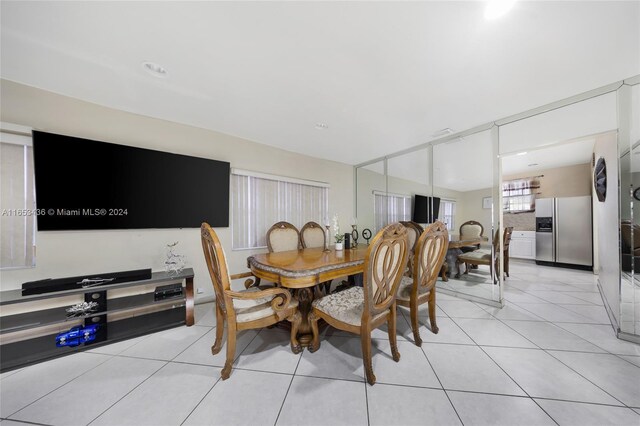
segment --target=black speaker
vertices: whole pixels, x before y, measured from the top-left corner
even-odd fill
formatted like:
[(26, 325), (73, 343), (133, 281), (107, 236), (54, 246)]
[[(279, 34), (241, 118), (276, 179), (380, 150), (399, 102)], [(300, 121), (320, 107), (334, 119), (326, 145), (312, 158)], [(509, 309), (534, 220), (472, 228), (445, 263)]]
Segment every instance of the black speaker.
[(344, 236), (344, 249), (350, 249), (351, 247), (350, 245), (351, 241), (351, 236), (349, 233), (345, 233)]

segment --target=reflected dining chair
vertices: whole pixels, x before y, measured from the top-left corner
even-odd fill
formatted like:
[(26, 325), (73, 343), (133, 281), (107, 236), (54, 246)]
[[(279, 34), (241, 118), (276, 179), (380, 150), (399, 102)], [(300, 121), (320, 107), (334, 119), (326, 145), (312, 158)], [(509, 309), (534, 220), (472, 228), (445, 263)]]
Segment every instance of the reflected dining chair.
[(415, 344), (421, 347), (422, 341), (419, 333), (418, 312), (418, 306), (427, 303), (432, 333), (437, 334), (439, 330), (436, 323), (436, 291), (435, 284), (444, 261), (448, 246), (448, 234), (446, 226), (443, 222), (437, 221), (427, 227), (416, 243), (416, 252), (414, 258), (412, 277), (402, 277), (396, 301), (397, 305), (410, 307), (410, 315)]
[[(459, 255), (456, 263), (458, 271), (456, 278), (460, 278), (460, 265), (464, 263), (465, 265), (465, 270), (464, 274), (468, 274), (469, 269), (469, 265), (488, 265), (490, 268), (490, 273), (493, 279), (495, 285), (499, 276), (499, 259), (498, 254), (500, 249), (499, 244), (499, 233), (496, 231), (493, 241), (493, 250), (483, 249), (477, 250)], [(503, 236), (503, 254), (505, 269), (505, 273), (508, 277), (508, 253), (513, 227), (508, 227), (504, 229)]]
[[(324, 248), (326, 240), (326, 234), (322, 227), (317, 222), (310, 221), (301, 228), (300, 235), (300, 239), (302, 248)], [(324, 289), (325, 294), (329, 294), (331, 285), (331, 280), (318, 285), (318, 288)]]
[[(482, 224), (474, 220), (470, 220), (465, 222), (460, 226), (459, 231), (460, 239), (463, 239), (464, 237), (473, 238), (483, 237), (484, 228)], [(475, 247), (461, 247), (460, 250), (464, 253), (472, 251), (480, 248), (480, 243)]]
[(292, 322), (291, 333), (291, 344), (292, 348), (299, 345), (296, 339), (297, 331), (301, 321), (301, 314), (297, 311), (298, 301), (292, 298), (290, 292), (283, 288), (272, 288), (264, 289), (253, 287), (245, 290), (237, 291), (232, 290), (230, 286), (231, 280), (252, 277), (250, 272), (230, 276), (223, 248), (216, 233), (206, 222), (201, 225), (201, 237), (204, 255), (213, 285), (215, 294), (216, 330), (216, 339), (211, 351), (214, 356), (222, 349), (225, 322), (227, 327), (227, 348), (226, 361), (220, 377), (225, 381), (230, 375), (235, 355), (237, 331), (261, 328), (272, 325), (284, 319)]
[(409, 249), (407, 265), (407, 270), (405, 275), (411, 277), (413, 270), (413, 261), (415, 254), (416, 245), (418, 240), (424, 229), (421, 225), (415, 222), (411, 221), (401, 221), (400, 223), (406, 227), (408, 232), (408, 245)]
[(368, 383), (372, 385), (377, 381), (372, 369), (371, 338), (371, 331), (386, 323), (388, 327), (388, 333), (393, 358), (397, 363), (400, 358), (396, 338), (396, 294), (406, 265), (409, 248), (406, 228), (399, 223), (393, 223), (380, 230), (372, 240), (367, 250), (364, 262), (364, 270), (363, 287), (352, 287), (346, 290), (334, 293), (313, 301), (309, 318), (313, 339), (308, 351), (315, 352), (320, 348), (318, 329), (318, 322), (321, 318), (334, 328), (360, 335), (364, 367)]
[(281, 221), (273, 225), (267, 232), (267, 246), (270, 253), (283, 251), (296, 250), (300, 248), (300, 234), (297, 228), (289, 222)]

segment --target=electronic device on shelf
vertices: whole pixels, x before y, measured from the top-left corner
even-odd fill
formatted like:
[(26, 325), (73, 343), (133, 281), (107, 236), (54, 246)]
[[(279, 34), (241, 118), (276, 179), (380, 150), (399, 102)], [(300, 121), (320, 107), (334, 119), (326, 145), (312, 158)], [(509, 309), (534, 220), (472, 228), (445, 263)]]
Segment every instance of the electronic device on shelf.
[(183, 288), (181, 283), (175, 283), (177, 284), (172, 284), (161, 286), (156, 287), (154, 294), (154, 300), (158, 301), (177, 297), (181, 297), (183, 294)]
[(29, 295), (47, 293), (82, 288), (88, 288), (108, 284), (114, 284), (124, 282), (146, 280), (151, 279), (152, 274), (150, 268), (144, 269), (96, 274), (81, 276), (53, 279), (49, 278), (41, 280), (28, 282), (22, 284), (22, 295)]

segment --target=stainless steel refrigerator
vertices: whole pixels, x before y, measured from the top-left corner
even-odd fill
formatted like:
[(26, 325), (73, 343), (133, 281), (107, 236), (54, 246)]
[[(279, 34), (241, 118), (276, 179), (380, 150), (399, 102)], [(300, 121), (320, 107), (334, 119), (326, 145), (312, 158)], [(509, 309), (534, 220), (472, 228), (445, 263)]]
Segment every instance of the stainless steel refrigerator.
[(536, 263), (560, 266), (573, 266), (585, 269), (592, 269), (593, 262), (592, 223), (592, 202), (590, 196), (550, 198), (536, 199)]

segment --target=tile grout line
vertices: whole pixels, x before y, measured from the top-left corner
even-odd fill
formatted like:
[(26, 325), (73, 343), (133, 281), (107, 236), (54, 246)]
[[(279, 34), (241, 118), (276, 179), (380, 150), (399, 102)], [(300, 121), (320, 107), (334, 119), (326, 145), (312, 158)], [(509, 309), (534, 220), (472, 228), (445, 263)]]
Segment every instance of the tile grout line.
[(222, 380), (219, 376), (217, 379), (211, 387), (194, 407), (180, 424), (180, 426), (182, 426), (200, 405), (204, 400), (213, 390), (217, 384)]
[[(15, 419), (10, 419), (10, 417), (14, 415), (28, 407), (47, 396), (52, 393), (65, 386), (78, 378), (97, 368), (110, 360), (116, 356), (113, 355), (99, 354), (99, 355), (109, 357), (105, 360), (97, 364), (93, 367), (82, 373), (72, 378), (66, 382), (55, 388), (28, 404), (22, 407), (16, 411), (10, 414), (7, 419), (9, 420), (16, 421)], [(80, 352), (75, 354), (71, 355), (72, 356), (85, 352)]]
[[(547, 350), (541, 347), (533, 342), (527, 338), (517, 330), (511, 327), (506, 323), (499, 318), (495, 318), (500, 322), (536, 346), (548, 355), (562, 364), (581, 377), (586, 380), (600, 390), (625, 406), (629, 407), (619, 399), (611, 394), (607, 391), (586, 377), (576, 370), (571, 367), (561, 360), (554, 356)], [(529, 349), (527, 348), (513, 348), (516, 349)], [(552, 418), (554, 421), (556, 420)], [(490, 356), (489, 354), (486, 355)], [(538, 405), (536, 401), (537, 406)]]
[(291, 376), (291, 380), (288, 387), (277, 415), (276, 418), (274, 422), (274, 426), (276, 426), (287, 398), (292, 385), (294, 378), (295, 380), (297, 370), (301, 361), (304, 349), (303, 350), (299, 355), (295, 370)]
[[(549, 321), (544, 322), (549, 323), (555, 326), (561, 330), (570, 334), (604, 351), (604, 353), (584, 351), (577, 351), (562, 349), (546, 349), (542, 348), (542, 350), (552, 350), (558, 352), (569, 352), (580, 353), (599, 354), (603, 354), (612, 355), (617, 357), (627, 362), (636, 367), (640, 368), (639, 366), (630, 361), (622, 357), (626, 355), (624, 355), (612, 352), (601, 346), (596, 343), (590, 341), (578, 335), (573, 332), (562, 327), (555, 322)], [(589, 326), (594, 325), (606, 325), (604, 324), (584, 324)], [(514, 331), (519, 332), (515, 328)], [(509, 324), (504, 324), (510, 327)], [(576, 324), (575, 322), (570, 324)], [(635, 356), (633, 355), (627, 355), (630, 356)], [(500, 320), (499, 318), (496, 319)]]
[[(439, 377), (422, 346), (419, 347), (434, 374), (446, 396), (449, 402), (460, 422), (464, 426), (464, 423), (458, 411), (450, 397), (447, 391), (444, 387), (440, 378)], [(456, 323), (452, 321), (455, 325), (459, 327)], [(405, 321), (408, 322), (407, 320), (405, 317)], [(436, 321), (437, 324), (437, 318)], [(447, 316), (446, 312), (445, 313)]]
[[(481, 346), (461, 327), (454, 319), (450, 317), (450, 318), (462, 331), (462, 332), (466, 334), (468, 338), (472, 340), (481, 351), (502, 371), (514, 383), (525, 393), (525, 395), (531, 399), (533, 399), (525, 389), (514, 379), (504, 370), (504, 368), (487, 353), (482, 346)], [(536, 346), (534, 342), (530, 342)], [(551, 419), (555, 422), (555, 419)]]
[[(551, 324), (552, 324), (562, 330), (573, 335), (582, 340), (602, 350), (607, 354), (613, 355), (635, 366), (640, 368), (639, 366), (622, 357), (622, 354), (614, 353), (607, 349), (576, 334), (575, 333), (560, 326), (558, 323), (581, 324), (592, 326), (599, 325), (611, 325), (609, 324), (580, 323), (568, 322), (564, 322), (544, 321)], [(515, 305), (529, 312), (534, 315), (537, 315), (531, 311), (520, 305), (517, 304)], [(593, 353), (595, 352), (575, 351), (559, 350), (557, 351), (578, 352)], [(604, 306), (599, 306), (603, 309), (605, 309)], [(510, 301), (508, 303), (516, 303)], [(496, 319), (501, 320), (497, 316)], [(508, 324), (505, 325), (509, 326)]]
[(171, 362), (167, 361), (163, 361), (166, 363), (156, 370), (150, 375), (127, 392), (123, 396), (119, 398), (112, 404), (95, 417), (89, 422), (88, 421), (87, 426), (94, 422), (96, 420), (125, 398), (140, 386), (167, 366)]

